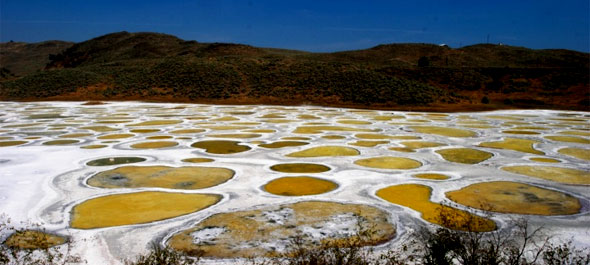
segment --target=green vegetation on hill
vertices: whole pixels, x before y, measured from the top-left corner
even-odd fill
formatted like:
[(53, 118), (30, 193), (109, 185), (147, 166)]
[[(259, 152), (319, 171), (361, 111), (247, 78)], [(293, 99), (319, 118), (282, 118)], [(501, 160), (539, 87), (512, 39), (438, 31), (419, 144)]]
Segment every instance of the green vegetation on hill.
[(100, 77), (96, 73), (75, 69), (60, 69), (62, 70), (50, 71), (42, 71), (29, 75), (17, 80), (5, 82), (2, 85), (2, 94), (10, 98), (28, 98), (32, 97), (37, 98), (42, 98), (56, 96), (65, 93), (75, 92), (77, 88), (91, 85), (100, 81)]
[(48, 56), (51, 60), (44, 71), (30, 71), (28, 75), (18, 78), (2, 68), (3, 80), (0, 84), (0, 100), (69, 99), (131, 99), (205, 102), (298, 104), (305, 103), (328, 105), (376, 106), (381, 107), (440, 105), (482, 105), (481, 98), (487, 97), (486, 108), (498, 108), (510, 104), (524, 106), (585, 109), (589, 107), (589, 54), (564, 50), (536, 50), (500, 45), (475, 45), (459, 49), (427, 44), (400, 44), (380, 45), (370, 49), (332, 53), (311, 53), (298, 51), (252, 47), (248, 45), (186, 41), (165, 34), (118, 32), (75, 44), (59, 53)]

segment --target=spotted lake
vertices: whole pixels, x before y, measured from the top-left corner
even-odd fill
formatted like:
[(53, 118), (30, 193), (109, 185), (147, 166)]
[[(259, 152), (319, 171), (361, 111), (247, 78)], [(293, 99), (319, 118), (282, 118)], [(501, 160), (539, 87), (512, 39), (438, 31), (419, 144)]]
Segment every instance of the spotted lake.
[[(437, 210), (442, 208), (454, 212), (457, 217), (451, 228), (460, 229), (462, 217), (472, 216), (480, 221), (477, 230), (505, 229), (506, 221), (525, 215), (533, 224), (544, 225), (559, 238), (587, 248), (590, 244), (590, 112), (537, 110), (512, 110), (470, 113), (428, 113), (315, 107), (237, 106), (119, 102), (91, 105), (80, 102), (46, 102), (30, 103), (0, 102), (0, 210), (15, 223), (39, 223), (45, 230), (48, 244), (57, 245), (69, 240), (74, 243), (73, 251), (92, 263), (115, 264), (147, 249), (151, 242), (183, 250), (203, 249), (210, 264), (232, 263), (235, 258), (270, 255), (273, 251), (283, 251), (293, 237), (303, 234), (313, 240), (340, 239), (354, 235), (359, 220), (378, 228), (374, 240), (365, 242), (379, 251), (400, 245), (417, 226), (437, 226)], [(4, 243), (25, 247), (18, 238), (3, 233)], [(39, 235), (39, 231), (30, 231), (20, 236)]]

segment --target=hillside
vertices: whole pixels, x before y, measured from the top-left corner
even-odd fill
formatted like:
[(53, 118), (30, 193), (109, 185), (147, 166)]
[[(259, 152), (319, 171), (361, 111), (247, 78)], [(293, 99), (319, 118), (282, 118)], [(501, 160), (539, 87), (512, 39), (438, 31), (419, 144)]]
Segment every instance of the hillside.
[(9, 79), (23, 76), (44, 69), (48, 63), (50, 63), (49, 55), (61, 53), (75, 43), (60, 41), (46, 41), (44, 42), (29, 44), (21, 42), (12, 42), (0, 43), (0, 80)]
[[(106, 35), (66, 47), (46, 61), (45, 69), (22, 77), (5, 80), (0, 83), (0, 100), (136, 100), (239, 104), (309, 104), (399, 109), (446, 110), (477, 110), (522, 107), (589, 110), (590, 106), (589, 66), (590, 54), (564, 50), (535, 50), (513, 46), (483, 44), (454, 49), (448, 47), (428, 44), (386, 44), (363, 50), (329, 53), (313, 53), (289, 50), (253, 47), (248, 45), (186, 41), (170, 35), (155, 33), (136, 33), (120, 32)], [(2, 54), (2, 68), (20, 61)]]

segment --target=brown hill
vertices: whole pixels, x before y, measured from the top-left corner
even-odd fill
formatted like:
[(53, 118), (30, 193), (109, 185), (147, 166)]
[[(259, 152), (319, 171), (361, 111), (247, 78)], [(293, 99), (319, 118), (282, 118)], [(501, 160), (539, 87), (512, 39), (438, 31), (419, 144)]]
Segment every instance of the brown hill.
[(115, 61), (141, 59), (151, 59), (181, 56), (211, 57), (232, 55), (241, 56), (259, 56), (266, 53), (261, 49), (247, 45), (224, 43), (199, 43), (195, 41), (185, 41), (171, 35), (156, 33), (140, 33), (118, 32), (109, 34), (76, 44), (56, 56), (47, 66), (48, 69), (65, 67), (68, 68)]
[(325, 54), (323, 58), (342, 61), (368, 62), (405, 67), (416, 66), (421, 57), (428, 59), (429, 66), (436, 67), (488, 67), (543, 68), (588, 68), (590, 61), (587, 53), (565, 50), (535, 50), (522, 47), (517, 47), (505, 45), (481, 44), (455, 49), (444, 46), (429, 44), (386, 44), (364, 50), (340, 52)]
[(16, 79), (0, 82), (0, 100), (70, 99), (183, 101), (191, 102), (297, 104), (308, 103), (324, 105), (340, 105), (361, 107), (447, 110), (525, 107), (573, 109), (587, 110), (590, 103), (589, 68), (590, 54), (565, 50), (535, 50), (514, 46), (481, 44), (456, 49), (432, 44), (394, 44), (380, 45), (369, 49), (331, 53), (313, 53), (289, 50), (253, 47), (248, 45), (221, 43), (202, 43), (182, 40), (174, 36), (157, 33), (139, 33), (117, 32), (76, 44), (52, 57), (45, 70)]
[(0, 80), (22, 76), (44, 69), (46, 65), (50, 62), (49, 55), (60, 53), (74, 44), (70, 42), (58, 41), (46, 41), (44, 42), (30, 44), (21, 42), (12, 42), (0, 43), (0, 67), (1, 71)]

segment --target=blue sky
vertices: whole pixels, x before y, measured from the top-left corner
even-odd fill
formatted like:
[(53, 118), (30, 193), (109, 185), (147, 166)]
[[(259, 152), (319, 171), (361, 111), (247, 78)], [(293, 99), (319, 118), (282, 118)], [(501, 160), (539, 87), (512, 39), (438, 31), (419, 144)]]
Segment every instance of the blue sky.
[(384, 43), (443, 43), (457, 47), (487, 42), (489, 34), (489, 43), (501, 43), (538, 49), (551, 48), (562, 48), (590, 52), (589, 0), (477, 1), (416, 0), (396, 1), (300, 0), (296, 1), (276, 0), (272, 1), (252, 0), (161, 1), (151, 0), (134, 1), (116, 0), (67, 0), (0, 0), (0, 41), (4, 42), (9, 40), (31, 42), (59, 39), (78, 42), (116, 31), (143, 32), (160, 32), (174, 35), (186, 40), (196, 40), (200, 42), (226, 42), (241, 43), (264, 47), (272, 47), (324, 52), (367, 48)]

